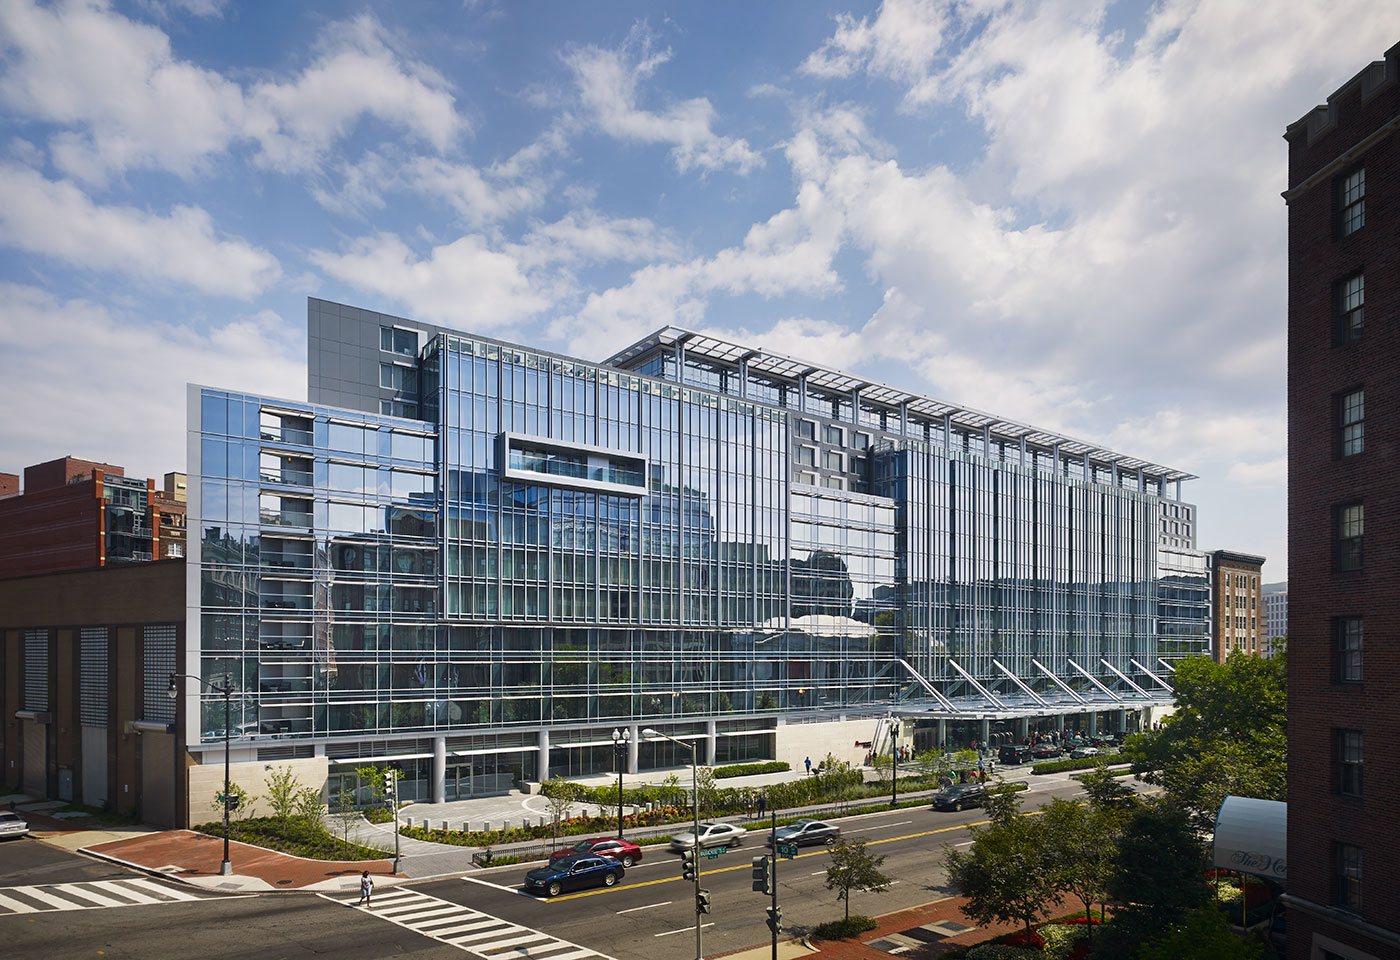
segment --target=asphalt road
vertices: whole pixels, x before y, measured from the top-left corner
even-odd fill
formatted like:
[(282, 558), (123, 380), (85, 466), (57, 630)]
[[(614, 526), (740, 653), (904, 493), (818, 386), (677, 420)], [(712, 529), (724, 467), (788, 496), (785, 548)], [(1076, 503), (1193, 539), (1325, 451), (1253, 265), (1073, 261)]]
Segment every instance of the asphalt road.
[[(0, 955), (18, 960), (101, 956), (134, 960), (334, 957), (338, 960), (376, 960), (383, 957), (456, 958), (474, 955), (425, 935), (424, 931), (450, 937), (493, 957), (611, 957), (617, 960), (690, 960), (694, 955), (694, 911), (691, 885), (681, 880), (677, 856), (653, 847), (615, 888), (584, 891), (546, 900), (518, 889), (527, 867), (520, 865), (402, 888), (382, 887), (371, 910), (355, 909), (339, 897), (286, 893), (236, 897), (209, 895), (75, 855), (30, 839), (0, 844)], [(853, 911), (877, 915), (949, 896), (941, 863), (943, 847), (968, 842), (968, 825), (984, 820), (980, 809), (954, 815), (917, 807), (841, 821), (844, 836), (867, 839), (872, 852), (888, 857), (882, 869), (897, 882), (884, 894), (854, 894)], [(764, 920), (768, 898), (751, 890), (751, 859), (766, 852), (763, 833), (755, 832), (741, 845), (702, 863), (702, 885), (711, 891), (714, 911), (704, 918), (704, 948), (707, 956), (768, 942)], [(786, 929), (796, 932), (840, 915), (842, 907), (823, 882), (829, 854), (814, 846), (779, 864), (779, 895)], [(1066, 783), (1033, 793), (1027, 806), (1078, 793), (1078, 784)], [(33, 896), (70, 905), (54, 910)]]

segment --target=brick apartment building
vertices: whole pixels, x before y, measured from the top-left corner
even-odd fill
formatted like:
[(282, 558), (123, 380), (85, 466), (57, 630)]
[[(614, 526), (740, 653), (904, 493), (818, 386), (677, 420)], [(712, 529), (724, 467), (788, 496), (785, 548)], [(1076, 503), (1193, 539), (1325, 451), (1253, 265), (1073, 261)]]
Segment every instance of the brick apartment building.
[(1288, 335), (1290, 645), (1289, 650), (1289, 958), (1320, 960), (1400, 957), (1400, 879), (1393, 866), (1400, 853), (1399, 739), (1394, 735), (1400, 704), (1400, 512), (1400, 261), (1400, 43), (1287, 128), (1289, 256)]
[(1266, 558), (1224, 550), (1211, 552), (1212, 592), (1212, 657), (1220, 664), (1236, 649), (1257, 657), (1266, 652), (1262, 641), (1264, 624), (1261, 606), (1261, 571)]
[(164, 488), (158, 490), (153, 480), (128, 479), (122, 466), (66, 457), (24, 468), (23, 490), (4, 494), (14, 487), (15, 474), (0, 475), (0, 578), (104, 567), (116, 564), (184, 556), (185, 533), (184, 475), (167, 473)]

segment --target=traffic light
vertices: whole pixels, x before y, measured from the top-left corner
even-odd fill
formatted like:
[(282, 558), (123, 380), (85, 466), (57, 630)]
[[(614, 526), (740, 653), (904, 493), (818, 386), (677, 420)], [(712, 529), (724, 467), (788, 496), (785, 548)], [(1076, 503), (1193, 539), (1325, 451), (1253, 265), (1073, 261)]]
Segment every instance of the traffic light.
[(752, 891), (768, 894), (772, 894), (772, 884), (771, 861), (766, 855), (752, 859)]
[(696, 867), (696, 850), (692, 848), (682, 851), (681, 855), (682, 871), (682, 877), (686, 880), (694, 880), (697, 874)]
[(696, 899), (697, 912), (701, 914), (710, 914), (711, 910), (711, 896), (710, 891), (703, 889), (697, 890)]
[(386, 796), (391, 796), (393, 792), (396, 778), (394, 770), (386, 768), (383, 772), (383, 783)]
[(767, 924), (770, 930), (776, 933), (781, 929), (781, 908), (771, 906), (766, 908), (767, 918)]
[(230, 794), (225, 799), (225, 805), (229, 811), (237, 810), (240, 804), (240, 799), (238, 795), (234, 794)]

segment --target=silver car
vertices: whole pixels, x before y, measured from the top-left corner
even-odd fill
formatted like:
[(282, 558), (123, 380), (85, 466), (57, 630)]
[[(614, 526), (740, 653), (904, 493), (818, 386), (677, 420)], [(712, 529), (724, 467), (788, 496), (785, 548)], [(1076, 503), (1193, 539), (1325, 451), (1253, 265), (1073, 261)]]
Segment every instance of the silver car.
[(23, 837), (29, 835), (29, 827), (26, 821), (17, 813), (10, 811), (0, 811), (0, 838)]
[[(733, 824), (712, 822), (702, 822), (699, 826), (699, 845), (702, 849), (740, 844), (747, 833), (746, 829)], [(696, 845), (696, 834), (691, 831), (673, 836), (670, 841), (670, 849), (680, 851), (688, 849)]]
[(809, 819), (800, 819), (775, 831), (778, 843), (800, 846), (825, 843), (831, 846), (840, 836), (840, 826), (826, 822)]

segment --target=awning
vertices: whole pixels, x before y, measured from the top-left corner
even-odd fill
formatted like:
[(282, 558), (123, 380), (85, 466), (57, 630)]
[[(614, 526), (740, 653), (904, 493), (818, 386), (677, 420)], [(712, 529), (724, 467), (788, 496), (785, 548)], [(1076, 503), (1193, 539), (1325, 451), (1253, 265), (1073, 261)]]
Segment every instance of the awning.
[(1213, 848), (1213, 865), (1217, 868), (1260, 876), (1279, 881), (1286, 881), (1287, 806), (1286, 802), (1227, 796), (1217, 815)]

